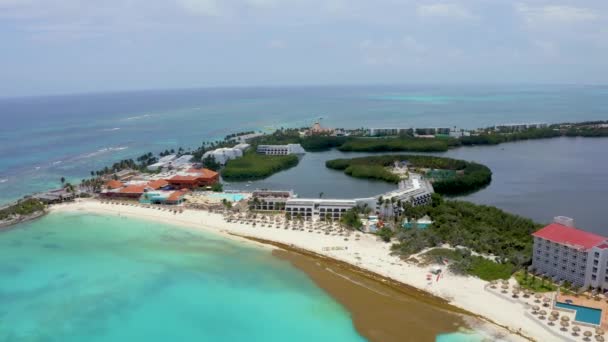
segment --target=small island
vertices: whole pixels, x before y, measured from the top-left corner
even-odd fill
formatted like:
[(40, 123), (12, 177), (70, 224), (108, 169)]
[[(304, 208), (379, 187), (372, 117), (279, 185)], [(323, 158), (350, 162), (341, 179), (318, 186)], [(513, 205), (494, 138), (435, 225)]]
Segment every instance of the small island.
[(334, 159), (326, 162), (326, 167), (337, 170), (343, 170), (345, 174), (358, 178), (377, 179), (392, 183), (398, 183), (409, 176), (409, 169), (422, 173), (432, 182), (435, 192), (443, 195), (456, 196), (474, 192), (488, 185), (492, 178), (492, 171), (487, 167), (477, 163), (443, 157), (412, 155), (384, 155), (347, 159)]

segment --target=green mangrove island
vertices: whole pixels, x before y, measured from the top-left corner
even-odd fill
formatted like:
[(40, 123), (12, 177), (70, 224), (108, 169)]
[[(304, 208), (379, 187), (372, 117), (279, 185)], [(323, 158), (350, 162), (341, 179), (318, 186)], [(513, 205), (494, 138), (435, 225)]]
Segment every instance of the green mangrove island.
[(253, 150), (249, 150), (242, 157), (228, 161), (225, 166), (221, 171), (223, 179), (231, 181), (253, 180), (265, 178), (277, 172), (288, 169), (295, 166), (299, 163), (299, 158), (295, 155), (271, 156), (258, 154)]
[(449, 158), (431, 156), (409, 155), (383, 155), (346, 159), (334, 159), (326, 162), (326, 168), (344, 171), (347, 175), (358, 178), (376, 179), (392, 183), (398, 183), (402, 177), (389, 169), (397, 162), (400, 163), (405, 162), (411, 168), (426, 176), (432, 183), (436, 193), (452, 196), (461, 195), (476, 191), (486, 186), (491, 182), (492, 176), (491, 170), (482, 164)]

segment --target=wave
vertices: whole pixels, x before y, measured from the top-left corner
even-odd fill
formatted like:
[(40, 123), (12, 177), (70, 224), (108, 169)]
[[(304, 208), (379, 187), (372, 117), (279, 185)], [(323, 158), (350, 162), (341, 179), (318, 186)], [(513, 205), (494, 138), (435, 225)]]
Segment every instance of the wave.
[(102, 154), (120, 151), (127, 149), (129, 147), (123, 146), (119, 146), (117, 147), (110, 147), (102, 148), (96, 151), (82, 155), (80, 158), (89, 158), (97, 156)]
[(0, 183), (5, 183), (9, 180), (6, 178), (2, 179), (0, 179)]
[(56, 161), (51, 164), (53, 165), (58, 165), (62, 163), (64, 161), (58, 160), (60, 161)]
[(111, 128), (101, 129), (101, 131), (107, 132), (120, 130), (122, 128), (118, 127), (113, 127), (115, 128)]
[(125, 118), (124, 120), (137, 120), (151, 117), (151, 114), (146, 114), (142, 115), (130, 117)]

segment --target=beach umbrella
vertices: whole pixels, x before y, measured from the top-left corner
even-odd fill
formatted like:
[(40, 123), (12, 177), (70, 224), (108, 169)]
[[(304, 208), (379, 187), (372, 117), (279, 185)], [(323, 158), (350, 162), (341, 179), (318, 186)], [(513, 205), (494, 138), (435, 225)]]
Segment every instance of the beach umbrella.
[(596, 341), (600, 342), (604, 342), (604, 337), (600, 335), (596, 335), (598, 336), (595, 336)]
[(546, 297), (542, 300), (544, 301), (544, 306), (548, 306), (548, 304), (551, 300), (550, 298)]
[(559, 312), (555, 310), (551, 312), (551, 316), (557, 317), (559, 316)]
[(567, 316), (562, 316), (561, 318), (561, 322), (562, 321), (566, 322), (570, 320), (571, 319)]
[(505, 279), (505, 280), (500, 281), (502, 282), (502, 284), (507, 285), (509, 284), (508, 280)]
[(554, 322), (558, 319), (554, 316), (551, 316), (548, 318), (549, 322), (550, 325), (554, 325), (553, 321)]
[(593, 335), (591, 331), (585, 331), (583, 334), (586, 338), (587, 339)]
[(536, 302), (540, 302), (540, 298), (542, 298), (542, 295), (539, 293), (538, 293), (533, 296), (536, 298)]
[(596, 332), (595, 330), (596, 335), (604, 335), (604, 331), (600, 328), (596, 328)]
[(572, 330), (576, 335), (579, 331), (580, 333), (581, 328), (578, 326), (574, 325), (572, 328)]
[(570, 324), (566, 321), (561, 321), (560, 324), (562, 326), (562, 330), (566, 330), (566, 329), (569, 325)]
[(544, 319), (547, 313), (545, 310), (541, 310), (539, 313), (539, 319)]
[(506, 290), (510, 287), (507, 285), (502, 285), (501, 288), (502, 288), (504, 293), (508, 292)]

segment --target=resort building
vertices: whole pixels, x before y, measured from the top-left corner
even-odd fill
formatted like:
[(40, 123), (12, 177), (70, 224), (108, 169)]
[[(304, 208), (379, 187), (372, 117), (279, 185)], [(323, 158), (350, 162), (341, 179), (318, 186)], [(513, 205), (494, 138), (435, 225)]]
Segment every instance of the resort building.
[(57, 189), (51, 190), (46, 192), (34, 195), (32, 197), (46, 204), (50, 204), (59, 203), (72, 200), (78, 195), (74, 192), (70, 192), (64, 188)]
[(547, 128), (549, 124), (543, 123), (521, 123), (517, 124), (505, 124), (493, 126), (496, 131), (505, 132), (513, 132), (522, 131), (528, 129), (536, 128), (537, 129), (543, 128)]
[(270, 155), (280, 155), (301, 154), (305, 154), (305, 151), (300, 144), (287, 144), (285, 145), (259, 145), (257, 148), (257, 153), (261, 154)]
[(286, 214), (290, 214), (294, 218), (300, 216), (305, 219), (319, 218), (324, 219), (328, 217), (333, 220), (338, 220), (347, 211), (357, 206), (357, 202), (354, 200), (332, 199), (302, 199), (294, 198), (286, 201), (285, 208)]
[(369, 133), (370, 136), (394, 136), (407, 134), (408, 135), (413, 135), (414, 131), (412, 128), (370, 128)]
[(189, 189), (193, 189), (213, 185), (219, 181), (219, 175), (217, 172), (207, 169), (197, 169), (191, 168), (185, 171), (178, 172), (170, 178), (166, 179), (169, 184), (175, 188), (182, 189), (184, 188)]
[(147, 191), (142, 194), (139, 200), (140, 203), (147, 204), (160, 204), (177, 205), (183, 203), (185, 195), (190, 192), (187, 190), (180, 190), (176, 191)]
[(590, 287), (608, 289), (608, 238), (575, 228), (573, 219), (561, 216), (557, 216), (553, 223), (533, 233), (534, 240), (532, 266), (533, 271), (538, 274), (548, 276), (555, 282), (566, 281), (577, 287)]
[(334, 133), (334, 129), (329, 128), (325, 128), (320, 125), (320, 122), (315, 122), (307, 132), (306, 131), (307, 135), (333, 135)]
[(231, 148), (219, 148), (211, 151), (207, 151), (202, 158), (203, 160), (211, 156), (222, 166), (226, 164), (230, 160), (236, 159), (242, 157), (244, 152), (251, 146), (248, 144), (239, 144)]
[(287, 200), (295, 197), (293, 191), (281, 191), (261, 190), (257, 190), (253, 192), (252, 198), (249, 203), (251, 210), (269, 211), (285, 210)]
[(168, 167), (171, 163), (171, 162), (177, 158), (177, 156), (175, 155), (166, 155), (168, 156), (161, 157), (158, 161), (157, 163), (152, 164), (146, 167), (150, 170), (153, 171)]

